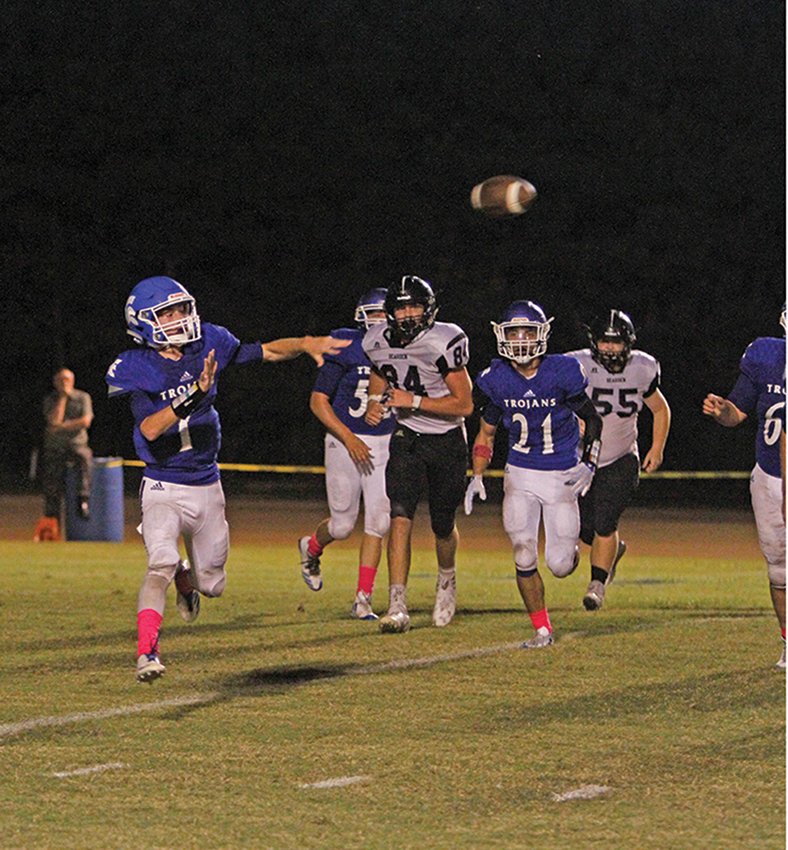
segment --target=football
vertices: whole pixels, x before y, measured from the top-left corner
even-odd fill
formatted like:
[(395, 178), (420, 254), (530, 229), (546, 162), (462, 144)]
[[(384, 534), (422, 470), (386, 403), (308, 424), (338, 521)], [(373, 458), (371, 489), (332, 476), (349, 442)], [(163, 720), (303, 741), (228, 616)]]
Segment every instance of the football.
[(500, 218), (516, 216), (525, 212), (537, 196), (537, 191), (531, 183), (523, 178), (511, 175), (498, 175), (487, 179), (473, 187), (470, 198), (472, 208), (494, 218)]

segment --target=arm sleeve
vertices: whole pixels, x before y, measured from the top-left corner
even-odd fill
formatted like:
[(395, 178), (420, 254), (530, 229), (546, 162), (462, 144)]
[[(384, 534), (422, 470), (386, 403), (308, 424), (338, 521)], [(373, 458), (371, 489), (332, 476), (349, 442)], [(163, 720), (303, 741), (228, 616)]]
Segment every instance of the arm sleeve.
[(585, 428), (583, 438), (583, 445), (589, 445), (601, 437), (603, 422), (594, 405), (585, 393), (567, 399), (567, 404), (585, 424)]
[(252, 343), (241, 343), (237, 348), (227, 365), (244, 365), (257, 362), (262, 362), (263, 358), (262, 345), (259, 341)]

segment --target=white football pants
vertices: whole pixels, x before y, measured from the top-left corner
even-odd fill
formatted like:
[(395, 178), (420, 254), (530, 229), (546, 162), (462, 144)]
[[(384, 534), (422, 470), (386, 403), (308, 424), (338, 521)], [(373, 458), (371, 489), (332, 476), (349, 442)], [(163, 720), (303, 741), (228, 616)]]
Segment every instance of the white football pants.
[(771, 585), (777, 588), (786, 587), (786, 525), (782, 512), (782, 484), (780, 478), (768, 474), (756, 464), (750, 476), (750, 492), (756, 523), (760, 547), (767, 563), (769, 581)]
[(389, 454), (389, 435), (376, 436), (358, 435), (371, 450), (373, 467), (371, 473), (362, 473), (350, 457), (344, 445), (332, 435), (326, 434), (324, 455), (326, 472), (325, 479), (330, 515), (328, 530), (334, 539), (345, 539), (352, 533), (358, 517), (362, 493), (364, 502), (364, 533), (381, 538), (388, 532), (390, 520), (390, 508), (385, 485), (385, 470)]
[(522, 572), (537, 568), (539, 523), (543, 517), (545, 534), (545, 558), (547, 567), (557, 577), (565, 577), (571, 573), (575, 565), (576, 547), (580, 529), (580, 516), (576, 497), (566, 482), (573, 477), (570, 470), (545, 471), (525, 469), (506, 464), (504, 479), (503, 526), (512, 543), (516, 568)]

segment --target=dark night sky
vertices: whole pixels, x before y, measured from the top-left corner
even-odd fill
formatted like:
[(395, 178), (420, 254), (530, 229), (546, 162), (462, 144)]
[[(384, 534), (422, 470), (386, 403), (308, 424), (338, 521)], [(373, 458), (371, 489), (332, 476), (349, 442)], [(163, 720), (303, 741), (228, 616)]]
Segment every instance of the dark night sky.
[[(555, 318), (552, 351), (581, 345), (576, 322), (612, 305), (632, 314), (642, 347), (662, 360), (664, 390), (676, 414), (665, 469), (750, 468), (753, 432), (724, 433), (698, 413), (705, 392), (729, 390), (744, 345), (758, 335), (777, 335), (785, 288), (785, 13), (783, 4), (748, 0), (628, 0), (624, 2), (429, 2), (146, 3), (56, 4), (43, 2), (4, 9), (0, 86), (3, 107), (4, 221), (0, 231), (5, 271), (0, 306), (10, 328), (0, 486), (19, 486), (39, 430), (39, 406), (53, 368), (66, 362), (95, 400), (94, 446), (98, 454), (131, 454), (127, 406), (104, 400), (103, 372), (126, 342), (121, 308), (133, 283), (149, 274), (170, 273), (193, 291), (204, 319), (225, 325), (245, 340), (322, 332), (349, 323), (358, 293), (411, 272), (430, 278), (440, 293), (441, 318), (464, 325), (471, 339), (474, 374), (495, 354), (489, 321), (513, 298), (534, 298)], [(225, 461), (320, 463), (322, 430), (307, 412), (313, 369), (301, 362), (226, 374), (220, 395)], [(540, 198), (526, 216), (503, 222), (479, 218), (467, 204), (471, 185), (497, 172), (520, 174), (538, 186)]]

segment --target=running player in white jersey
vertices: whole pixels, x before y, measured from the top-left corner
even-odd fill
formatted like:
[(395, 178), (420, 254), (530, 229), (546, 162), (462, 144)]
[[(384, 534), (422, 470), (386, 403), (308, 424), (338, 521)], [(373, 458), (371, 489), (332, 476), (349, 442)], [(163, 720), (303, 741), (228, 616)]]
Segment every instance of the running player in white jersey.
[[(727, 398), (712, 394), (706, 396), (701, 410), (725, 427), (736, 427), (752, 415), (757, 416), (756, 463), (750, 478), (750, 490), (760, 546), (767, 564), (771, 598), (779, 623), (783, 645), (781, 656), (776, 665), (779, 669), (786, 669), (785, 624), (786, 547), (784, 439), (786, 412), (786, 339), (766, 337), (756, 339), (747, 347), (740, 361), (740, 375)], [(786, 314), (784, 306), (779, 322), (786, 330)]]
[(405, 632), (411, 627), (405, 594), (410, 563), (413, 518), (422, 492), (426, 483), (432, 530), (435, 536), (438, 571), (433, 625), (440, 627), (450, 624), (456, 609), (455, 561), (459, 537), (454, 515), (463, 497), (468, 459), (464, 419), (473, 409), (471, 382), (467, 372), (468, 340), (463, 330), (455, 324), (436, 322), (437, 303), (429, 282), (409, 274), (389, 287), (385, 302), (387, 324), (373, 326), (364, 337), (363, 347), (374, 367), (370, 377), (370, 401), (366, 417), (368, 424), (379, 424), (387, 409), (395, 412), (397, 423), (390, 441), (389, 460), (386, 471), (386, 487), (391, 506), (391, 525), (388, 544), (389, 609), (379, 622), (382, 632)]
[(618, 562), (626, 551), (626, 545), (619, 535), (618, 526), (621, 515), (632, 499), (639, 482), (640, 462), (637, 442), (639, 413), (645, 404), (653, 416), (651, 447), (642, 462), (644, 472), (653, 472), (660, 468), (671, 423), (671, 410), (660, 388), (660, 366), (656, 359), (643, 351), (631, 349), (637, 339), (630, 316), (614, 308), (587, 327), (590, 348), (567, 352), (580, 362), (588, 377), (587, 392), (603, 420), (602, 443), (597, 472), (589, 492), (579, 500), (581, 519), (581, 540), (590, 546), (591, 579), (582, 603), (587, 611), (597, 610), (602, 607), (607, 586), (612, 582)]
[[(536, 634), (521, 645), (524, 649), (539, 649), (553, 644), (553, 630), (545, 602), (544, 583), (538, 571), (538, 541), (540, 521), (544, 521), (546, 565), (557, 578), (567, 577), (576, 569), (579, 556), (577, 546), (580, 524), (577, 498), (590, 487), (596, 467), (602, 422), (585, 392), (587, 381), (581, 365), (572, 357), (546, 354), (551, 322), (538, 304), (530, 301), (516, 301), (507, 307), (499, 324), (492, 322), (501, 359), (495, 359), (476, 379), (476, 389), (481, 395), (482, 418), (473, 449), (473, 475), (465, 496), (465, 514), (471, 514), (474, 497), (486, 498), (482, 475), (492, 458), (495, 436), (499, 423), (507, 430), (509, 447), (504, 475), (503, 525), (512, 543), (518, 589)], [(584, 422), (583, 451), (579, 456), (579, 417)]]
[(360, 548), (358, 580), (355, 599), (351, 608), (351, 616), (365, 620), (378, 619), (371, 606), (371, 598), (382, 549), (382, 539), (389, 529), (389, 501), (386, 495), (385, 478), (389, 439), (395, 423), (390, 415), (374, 427), (363, 421), (367, 406), (370, 365), (361, 344), (365, 332), (374, 324), (387, 322), (384, 306), (386, 292), (385, 288), (375, 288), (362, 295), (357, 304), (355, 314), (356, 328), (342, 328), (330, 332), (333, 338), (350, 340), (351, 344), (334, 355), (325, 355), (324, 365), (319, 369), (310, 400), (310, 408), (326, 429), (325, 444), (326, 487), (330, 516), (320, 522), (314, 533), (299, 540), (302, 576), (310, 590), (319, 591), (322, 586), (320, 559), (325, 547), (337, 539), (346, 539), (354, 529), (359, 513), (362, 494), (364, 503), (364, 531)]
[[(214, 406), (220, 373), (229, 366), (289, 360), (306, 352), (321, 366), (324, 354), (335, 353), (350, 343), (325, 337), (285, 338), (266, 343), (242, 343), (222, 326), (201, 322), (194, 299), (180, 283), (163, 275), (140, 280), (127, 299), (125, 311), (127, 331), (139, 348), (121, 353), (108, 369), (105, 377), (110, 397), (129, 396), (134, 422), (134, 446), (145, 467), (140, 489), (142, 516), (141, 529), (149, 564), (139, 592), (137, 607), (137, 681), (150, 683), (166, 672), (159, 655), (159, 642), (168, 586), (175, 581), (179, 613), (187, 623), (197, 619), (201, 595), (212, 598), (222, 595), (226, 580), (225, 566), (229, 551), (229, 533), (217, 460), (221, 437), (219, 416)], [(180, 558), (179, 539), (183, 537), (189, 563)]]

